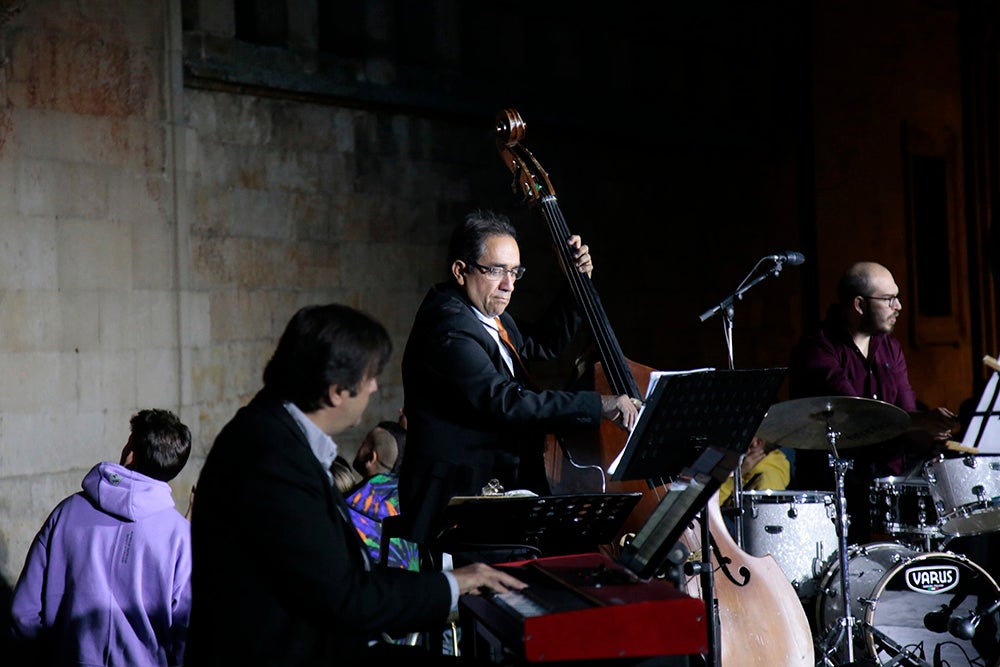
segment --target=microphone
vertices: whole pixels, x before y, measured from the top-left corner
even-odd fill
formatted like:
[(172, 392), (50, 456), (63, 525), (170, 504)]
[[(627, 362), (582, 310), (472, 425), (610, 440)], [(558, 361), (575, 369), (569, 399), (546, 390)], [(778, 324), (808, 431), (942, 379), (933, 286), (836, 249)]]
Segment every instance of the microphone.
[[(699, 319), (703, 322), (716, 313), (725, 312), (727, 319), (732, 319), (733, 299), (740, 299), (748, 289), (770, 275), (778, 276), (784, 265), (799, 265), (805, 263), (805, 257), (800, 253), (793, 251), (787, 251), (782, 253), (769, 255), (757, 261), (750, 273), (740, 284), (736, 292), (725, 299), (720, 303), (702, 314)], [(775, 261), (774, 266), (765, 271), (758, 271), (763, 263), (768, 260)], [(753, 280), (750, 278), (757, 274)]]
[(981, 619), (981, 615), (972, 611), (967, 617), (953, 617), (948, 622), (948, 632), (957, 638), (965, 640), (970, 640), (974, 637), (976, 629)]
[(988, 616), (996, 612), (1000, 609), (1000, 598), (992, 603), (989, 607), (981, 611), (972, 611), (965, 617), (955, 617), (950, 619), (948, 623), (948, 632), (957, 638), (967, 640), (973, 639), (977, 628), (983, 617)]
[(805, 262), (805, 258), (803, 254), (793, 251), (785, 251), (787, 252), (767, 256), (765, 259), (768, 259), (773, 261), (785, 263), (789, 265), (800, 265)]

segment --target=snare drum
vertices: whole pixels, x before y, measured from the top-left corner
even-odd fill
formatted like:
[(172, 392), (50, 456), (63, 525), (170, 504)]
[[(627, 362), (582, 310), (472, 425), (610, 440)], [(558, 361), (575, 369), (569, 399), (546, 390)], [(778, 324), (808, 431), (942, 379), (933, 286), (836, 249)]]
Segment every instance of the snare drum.
[(912, 478), (896, 476), (874, 479), (870, 487), (871, 513), (873, 534), (888, 539), (895, 537), (905, 542), (927, 537), (944, 539), (944, 535), (938, 526), (938, 517), (934, 501), (931, 496), (928, 482), (922, 478)]
[(789, 491), (754, 490), (742, 492), (744, 550), (755, 556), (772, 555), (802, 599), (815, 597), (819, 577), (831, 556), (837, 552), (838, 544), (834, 498), (833, 494), (816, 491)]
[(1000, 457), (989, 455), (976, 455), (950, 459), (939, 458), (925, 464), (924, 471), (939, 519), (939, 526), (944, 533), (959, 536), (980, 534), (1000, 530)]
[[(990, 574), (965, 557), (948, 552), (921, 553), (899, 543), (873, 543), (866, 546), (850, 546), (847, 567), (850, 577), (848, 581), (852, 615), (858, 624), (854, 634), (854, 655), (863, 654), (879, 665), (929, 665), (931, 654), (938, 654), (942, 665), (990, 665), (986, 656), (979, 656), (978, 638), (966, 639), (947, 631), (949, 618), (962, 619), (988, 606), (1000, 597), (1000, 588)], [(836, 558), (822, 578), (821, 594), (817, 599), (816, 619), (821, 636), (831, 637), (830, 633), (844, 616), (840, 562)], [(940, 628), (928, 627), (928, 614), (940, 611), (943, 607), (953, 607)], [(847, 659), (847, 642), (842, 640), (835, 653), (842, 661)], [(922, 660), (914, 662), (906, 657), (915, 655)]]

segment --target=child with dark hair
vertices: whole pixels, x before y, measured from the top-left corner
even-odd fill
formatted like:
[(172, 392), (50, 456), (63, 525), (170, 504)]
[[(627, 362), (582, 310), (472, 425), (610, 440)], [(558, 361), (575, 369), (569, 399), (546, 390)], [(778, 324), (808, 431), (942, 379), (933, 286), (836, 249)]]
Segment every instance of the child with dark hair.
[[(380, 562), (381, 550), (382, 521), (387, 517), (399, 515), (398, 472), (405, 448), (406, 431), (398, 422), (382, 421), (368, 433), (358, 450), (352, 466), (365, 480), (346, 497), (352, 521), (369, 551), (374, 562)], [(400, 538), (390, 538), (386, 562), (389, 566), (412, 570), (419, 570), (418, 546), (414, 543)]]

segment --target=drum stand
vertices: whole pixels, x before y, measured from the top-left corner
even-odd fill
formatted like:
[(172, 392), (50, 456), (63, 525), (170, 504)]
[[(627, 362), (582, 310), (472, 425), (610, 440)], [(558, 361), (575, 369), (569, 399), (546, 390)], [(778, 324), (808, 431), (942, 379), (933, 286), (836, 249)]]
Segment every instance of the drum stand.
[(827, 409), (827, 439), (832, 452), (829, 456), (829, 461), (834, 470), (836, 490), (836, 510), (839, 564), (841, 574), (840, 583), (840, 592), (843, 605), (843, 613), (836, 623), (827, 633), (817, 647), (820, 657), (818, 667), (833, 667), (837, 663), (830, 662), (830, 657), (841, 643), (846, 639), (847, 657), (848, 663), (838, 663), (843, 667), (854, 664), (854, 642), (855, 620), (852, 616), (849, 586), (847, 527), (849, 522), (846, 511), (846, 499), (844, 493), (844, 479), (846, 471), (852, 467), (852, 461), (839, 458), (836, 446), (840, 433), (833, 429), (831, 420), (832, 412)]

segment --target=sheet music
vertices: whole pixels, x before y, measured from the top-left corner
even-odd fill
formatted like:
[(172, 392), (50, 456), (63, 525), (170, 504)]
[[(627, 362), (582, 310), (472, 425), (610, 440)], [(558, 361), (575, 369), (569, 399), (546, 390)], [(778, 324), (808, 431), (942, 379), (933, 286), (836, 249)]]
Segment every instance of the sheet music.
[(986, 386), (974, 412), (962, 441), (963, 446), (975, 448), (981, 453), (988, 454), (1000, 454), (1000, 392), (998, 392), (998, 381), (1000, 381), (1000, 373), (995, 371)]
[[(650, 375), (648, 387), (644, 399), (644, 404), (640, 407), (636, 424), (637, 425), (641, 422), (645, 407), (645, 403), (653, 393), (659, 379), (663, 377), (714, 371), (716, 369), (709, 367), (704, 368), (680, 371), (653, 371)], [(607, 473), (612, 476), (615, 472), (628, 446), (635, 429), (633, 428), (630, 432), (623, 447), (609, 466)]]

